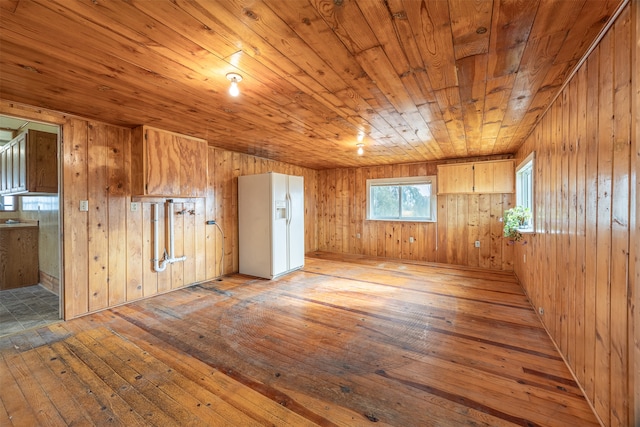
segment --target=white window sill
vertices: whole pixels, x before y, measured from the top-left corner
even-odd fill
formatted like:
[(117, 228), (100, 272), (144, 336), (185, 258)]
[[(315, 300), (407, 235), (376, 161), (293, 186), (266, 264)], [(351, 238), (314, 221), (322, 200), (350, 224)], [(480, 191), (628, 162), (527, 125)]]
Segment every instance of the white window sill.
[(427, 220), (421, 219), (397, 218), (387, 218), (389, 219), (381, 218), (367, 218), (366, 221), (392, 222), (410, 222), (431, 223), (435, 223), (438, 221), (434, 219)]

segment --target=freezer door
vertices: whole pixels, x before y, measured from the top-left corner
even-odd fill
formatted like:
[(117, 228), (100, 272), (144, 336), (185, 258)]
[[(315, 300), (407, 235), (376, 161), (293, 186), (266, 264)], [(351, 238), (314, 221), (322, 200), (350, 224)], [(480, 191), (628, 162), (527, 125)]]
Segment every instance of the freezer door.
[(271, 173), (271, 197), (272, 237), (271, 235), (272, 255), (271, 276), (275, 277), (289, 270), (288, 264), (288, 230), (288, 218), (290, 214), (288, 200), (287, 175), (275, 173)]
[(297, 176), (289, 176), (289, 199), (290, 211), (288, 233), (289, 231), (289, 270), (304, 267), (305, 246), (304, 223), (304, 182), (303, 177)]

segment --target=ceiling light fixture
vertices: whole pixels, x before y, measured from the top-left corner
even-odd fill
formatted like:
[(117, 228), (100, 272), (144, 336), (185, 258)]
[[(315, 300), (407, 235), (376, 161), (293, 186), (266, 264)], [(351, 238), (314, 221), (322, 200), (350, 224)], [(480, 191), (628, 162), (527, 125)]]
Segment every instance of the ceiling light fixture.
[(238, 86), (238, 82), (242, 81), (242, 76), (236, 73), (227, 73), (226, 78), (231, 81), (231, 84), (229, 90), (229, 94), (234, 97), (238, 96), (240, 92)]
[(358, 155), (361, 156), (364, 154), (364, 148), (363, 150), (364, 144), (362, 143), (358, 143), (357, 146), (358, 147), (357, 152)]

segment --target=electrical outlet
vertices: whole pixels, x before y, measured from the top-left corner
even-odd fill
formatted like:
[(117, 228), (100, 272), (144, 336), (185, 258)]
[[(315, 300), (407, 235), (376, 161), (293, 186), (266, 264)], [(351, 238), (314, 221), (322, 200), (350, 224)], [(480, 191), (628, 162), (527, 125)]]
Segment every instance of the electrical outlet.
[(415, 241), (414, 237), (409, 237), (409, 243), (414, 243)]
[(88, 200), (81, 200), (79, 203), (79, 210), (83, 212), (87, 212), (89, 209), (89, 204)]
[(131, 202), (130, 207), (130, 211), (133, 212), (137, 212), (139, 209), (139, 202)]
[(360, 239), (361, 238), (361, 234), (360, 233), (356, 233), (356, 238)]
[(476, 240), (474, 244), (475, 248), (480, 248), (480, 241), (478, 240)]

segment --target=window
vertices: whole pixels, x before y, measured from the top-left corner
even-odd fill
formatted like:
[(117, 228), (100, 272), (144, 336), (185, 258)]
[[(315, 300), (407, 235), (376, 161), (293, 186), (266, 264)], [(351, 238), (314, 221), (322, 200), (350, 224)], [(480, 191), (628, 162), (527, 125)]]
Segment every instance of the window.
[(21, 211), (53, 211), (58, 210), (58, 206), (59, 200), (57, 195), (53, 196), (25, 196), (21, 197)]
[[(534, 211), (534, 168), (535, 152), (532, 153), (524, 159), (516, 169), (516, 205), (528, 208), (533, 213)], [(522, 230), (523, 231), (534, 231), (533, 216), (531, 218)]]
[(436, 197), (435, 193), (436, 185), (435, 176), (423, 177), (396, 178), (384, 179), (373, 179), (367, 180), (367, 220), (390, 220), (436, 222)]
[(15, 211), (16, 209), (16, 197), (14, 196), (0, 196), (0, 211)]

